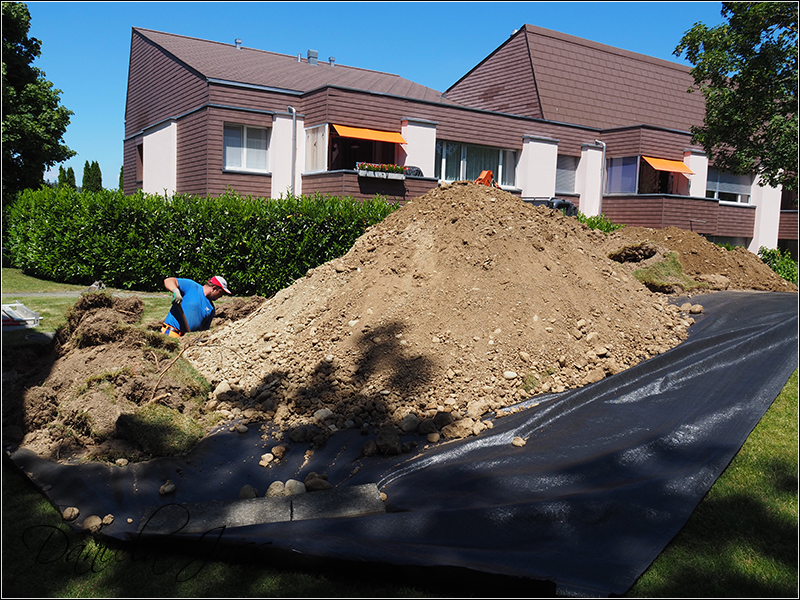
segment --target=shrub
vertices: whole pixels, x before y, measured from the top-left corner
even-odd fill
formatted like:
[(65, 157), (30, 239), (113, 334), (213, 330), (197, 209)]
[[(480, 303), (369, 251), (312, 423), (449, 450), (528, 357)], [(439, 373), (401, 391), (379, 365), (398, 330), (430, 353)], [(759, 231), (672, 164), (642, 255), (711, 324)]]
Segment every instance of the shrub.
[(224, 274), (236, 295), (273, 295), (309, 270), (348, 251), (358, 237), (398, 207), (380, 197), (368, 201), (319, 195), (270, 199), (243, 197), (231, 190), (216, 198), (185, 195), (161, 196), (139, 192), (127, 197), (119, 190), (81, 193), (62, 185), (55, 189), (26, 190), (6, 209), (7, 241), (14, 265), (27, 274), (53, 281), (87, 285), (100, 278), (107, 286), (146, 291), (161, 291), (164, 277), (177, 276), (203, 281), (212, 274)]
[(591, 229), (596, 229), (601, 231), (607, 233), (623, 228), (625, 224), (617, 224), (610, 221), (606, 216), (602, 214), (598, 216), (587, 216), (579, 211), (577, 215), (577, 220)]
[(775, 272), (784, 279), (796, 285), (798, 284), (798, 263), (792, 259), (788, 252), (783, 252), (779, 249), (769, 249), (763, 246), (758, 249), (758, 255), (762, 260), (766, 264)]

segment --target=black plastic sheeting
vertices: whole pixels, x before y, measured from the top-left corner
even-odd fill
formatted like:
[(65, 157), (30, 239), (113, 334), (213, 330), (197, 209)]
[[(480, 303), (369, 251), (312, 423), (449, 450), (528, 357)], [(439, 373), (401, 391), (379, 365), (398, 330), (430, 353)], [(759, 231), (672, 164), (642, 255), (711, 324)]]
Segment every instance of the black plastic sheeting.
[[(244, 484), (254, 485), (262, 495), (272, 480), (301, 479), (310, 471), (324, 472), (337, 487), (375, 482), (388, 496), (385, 515), (263, 524), (218, 531), (212, 536), (174, 534), (169, 539), (194, 547), (212, 537), (215, 544), (326, 559), (409, 566), (461, 567), (479, 572), (555, 582), (559, 596), (606, 596), (625, 593), (684, 525), (694, 509), (732, 459), (798, 365), (798, 295), (785, 293), (719, 292), (694, 299), (705, 307), (685, 342), (670, 351), (588, 387), (535, 399), (535, 407), (495, 420), (494, 427), (478, 436), (424, 447), (423, 439), (414, 452), (390, 457), (361, 457), (364, 436), (353, 430), (339, 432), (305, 461), (303, 449), (293, 448), (281, 462), (267, 469), (258, 466), (259, 457), (276, 442), (262, 440), (255, 426), (246, 434), (221, 432), (206, 439), (188, 455), (119, 467), (102, 464), (62, 466), (20, 450), (10, 456), (57, 507), (78, 506), (82, 516), (114, 514), (116, 521), (101, 534), (124, 543), (149, 539), (145, 531), (136, 535), (142, 516), (150, 505), (234, 499)], [(167, 498), (157, 492), (167, 478), (177, 483), (177, 491)], [(515, 435), (528, 440), (522, 448), (510, 444)]]

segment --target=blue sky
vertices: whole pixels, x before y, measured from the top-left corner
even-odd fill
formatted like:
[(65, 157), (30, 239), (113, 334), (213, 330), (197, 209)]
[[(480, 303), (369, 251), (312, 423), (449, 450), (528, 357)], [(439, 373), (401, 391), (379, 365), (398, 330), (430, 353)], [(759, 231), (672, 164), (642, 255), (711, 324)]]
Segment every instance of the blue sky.
[[(678, 63), (689, 64), (672, 54), (682, 35), (698, 21), (712, 27), (722, 22), (720, 2), (27, 2), (31, 17), (30, 35), (42, 41), (42, 55), (34, 63), (61, 92), (61, 104), (74, 112), (63, 141), (78, 154), (63, 165), (73, 167), (80, 186), (85, 161), (100, 163), (104, 187), (117, 187), (121, 165), (127, 76), (132, 26), (227, 43), (242, 38), (243, 46), (290, 55), (317, 49), (321, 61), (333, 56), (339, 64), (392, 73), (443, 92), (526, 23)], [(57, 180), (58, 165), (44, 178)]]

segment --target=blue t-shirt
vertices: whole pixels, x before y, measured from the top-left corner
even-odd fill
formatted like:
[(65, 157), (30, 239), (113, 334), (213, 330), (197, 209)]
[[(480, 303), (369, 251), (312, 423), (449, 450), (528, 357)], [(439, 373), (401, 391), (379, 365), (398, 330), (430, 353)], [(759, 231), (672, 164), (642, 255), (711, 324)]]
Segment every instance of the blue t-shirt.
[[(199, 331), (209, 329), (215, 313), (215, 308), (213, 304), (204, 294), (203, 285), (189, 279), (177, 278), (179, 289), (183, 297), (181, 305), (187, 323), (191, 331)], [(168, 325), (180, 330), (182, 334), (187, 333), (182, 326), (175, 305), (173, 305), (164, 321)]]

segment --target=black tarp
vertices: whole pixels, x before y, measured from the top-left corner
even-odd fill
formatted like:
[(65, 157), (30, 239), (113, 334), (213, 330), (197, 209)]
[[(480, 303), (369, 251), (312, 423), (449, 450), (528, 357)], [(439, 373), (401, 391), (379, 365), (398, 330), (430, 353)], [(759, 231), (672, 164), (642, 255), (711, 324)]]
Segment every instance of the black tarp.
[[(136, 533), (142, 516), (151, 505), (228, 499), (248, 482), (263, 494), (271, 481), (300, 478), (310, 471), (324, 472), (337, 487), (375, 482), (387, 495), (386, 514), (364, 517), (286, 522), (234, 528), (214, 533), (214, 543), (302, 555), (324, 559), (411, 566), (460, 567), (480, 572), (555, 582), (559, 594), (597, 596), (625, 593), (680, 529), (798, 367), (798, 295), (785, 293), (719, 292), (694, 299), (705, 308), (690, 331), (689, 339), (670, 351), (595, 384), (580, 389), (535, 399), (537, 405), (494, 421), (494, 427), (475, 437), (433, 445), (397, 456), (362, 457), (363, 437), (353, 430), (339, 432), (309, 458), (295, 451), (269, 469), (258, 466), (259, 456), (276, 442), (262, 440), (256, 427), (245, 434), (221, 432), (206, 439), (186, 457), (158, 459), (121, 468), (104, 464), (61, 466), (19, 450), (10, 458), (27, 473), (56, 507), (78, 506), (82, 515), (114, 513), (115, 524), (102, 530), (105, 537), (124, 543), (148, 538)], [(174, 481), (179, 489), (167, 499), (157, 493), (166, 478)], [(195, 546), (202, 536), (175, 534), (170, 539)], [(528, 440), (522, 448), (510, 444), (515, 435)]]

